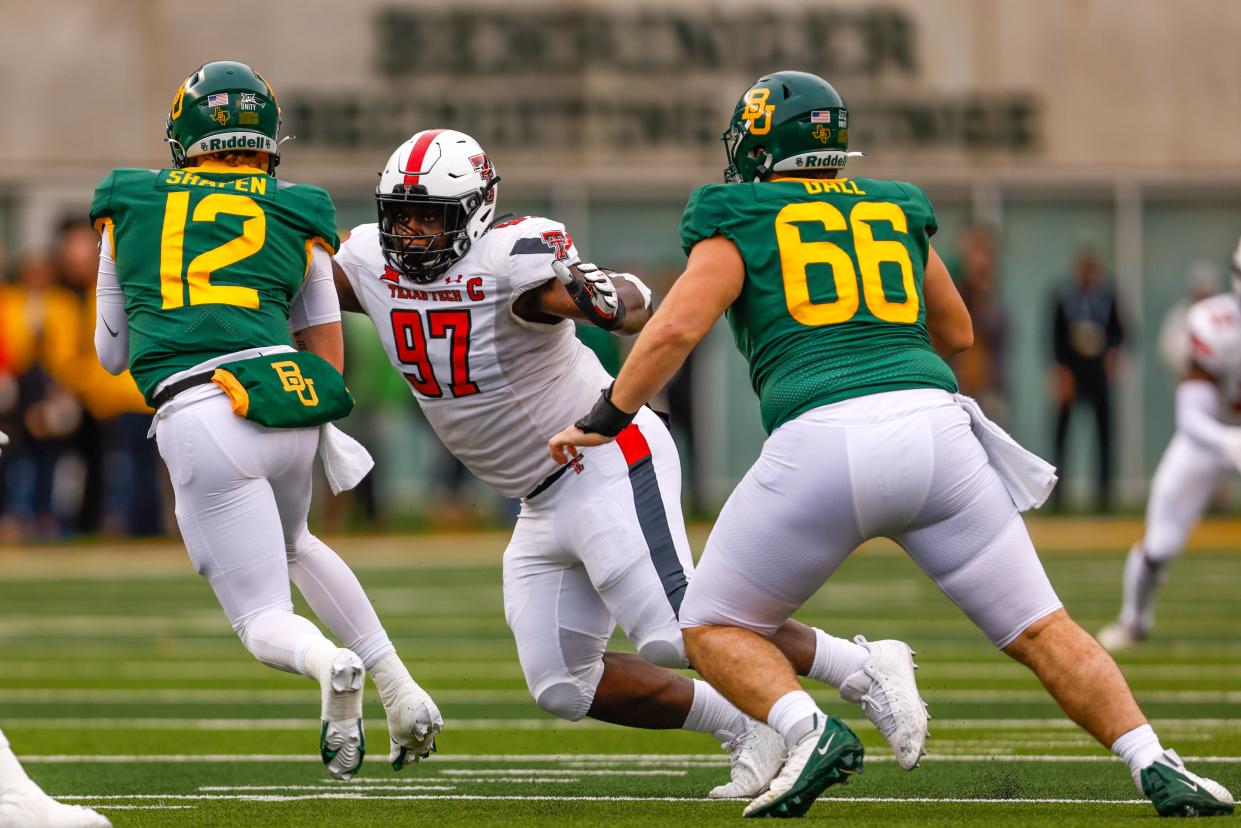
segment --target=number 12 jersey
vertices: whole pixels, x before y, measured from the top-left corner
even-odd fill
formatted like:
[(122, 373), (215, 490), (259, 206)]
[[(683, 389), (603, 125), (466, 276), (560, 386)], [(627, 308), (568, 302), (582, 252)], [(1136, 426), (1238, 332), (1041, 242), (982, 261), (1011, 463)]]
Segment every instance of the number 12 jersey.
[(335, 209), (327, 192), (317, 187), (280, 181), (257, 169), (210, 163), (187, 169), (115, 169), (97, 187), (91, 209), (91, 221), (108, 239), (123, 292), (130, 335), (129, 367), (147, 402), (161, 380), (218, 356), (258, 347), (291, 344), (288, 322), (291, 301), (302, 287), (316, 243), (333, 252), (338, 244)]

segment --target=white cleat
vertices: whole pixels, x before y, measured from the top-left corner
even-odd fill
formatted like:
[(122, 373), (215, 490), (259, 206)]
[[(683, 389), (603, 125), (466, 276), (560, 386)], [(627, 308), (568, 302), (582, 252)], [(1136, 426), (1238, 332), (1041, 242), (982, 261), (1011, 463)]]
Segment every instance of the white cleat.
[(412, 682), (400, 692), (393, 704), (386, 709), (390, 740), (390, 750), (389, 761), (395, 771), (399, 771), (406, 765), (428, 757), (430, 753), (435, 751), (435, 739), (444, 724), (440, 711), (430, 696), (416, 682)]
[(1147, 636), (1146, 632), (1134, 628), (1118, 620), (1106, 626), (1097, 633), (1096, 638), (1101, 645), (1109, 652), (1114, 653), (1133, 649), (1146, 640)]
[(765, 724), (746, 717), (746, 730), (722, 744), (723, 748), (730, 751), (730, 782), (716, 787), (709, 792), (709, 798), (753, 798), (766, 791), (786, 759), (786, 747), (784, 738), (777, 732)]
[(330, 776), (342, 780), (350, 780), (361, 766), (365, 753), (365, 740), (362, 722), (362, 707), (365, 670), (359, 657), (349, 649), (341, 648), (330, 663), (324, 675), (320, 678), (322, 697), (321, 757)]
[(7, 828), (111, 828), (111, 823), (106, 817), (89, 808), (61, 803), (48, 796), (31, 781), (19, 790), (10, 790), (0, 796), (0, 826)]
[(860, 635), (853, 640), (871, 653), (863, 668), (846, 678), (839, 691), (843, 700), (861, 704), (864, 713), (886, 739), (903, 769), (911, 771), (925, 754), (925, 741), (928, 736), (928, 715), (926, 705), (919, 695), (914, 672), (913, 652), (906, 643), (896, 640), (868, 641)]

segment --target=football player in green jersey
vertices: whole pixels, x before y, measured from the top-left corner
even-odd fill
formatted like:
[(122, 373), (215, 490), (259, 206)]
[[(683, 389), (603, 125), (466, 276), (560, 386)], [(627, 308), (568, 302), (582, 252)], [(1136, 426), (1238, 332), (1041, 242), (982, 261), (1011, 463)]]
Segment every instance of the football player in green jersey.
[(944, 264), (929, 243), (937, 222), (927, 197), (913, 184), (838, 175), (848, 159), (848, 110), (835, 88), (816, 75), (785, 71), (763, 77), (743, 93), (724, 136), (729, 164), (725, 184), (700, 187), (690, 198), (680, 229), (689, 260), (685, 271), (643, 331), (613, 386), (587, 415), (550, 441), (551, 454), (562, 463), (575, 446), (599, 445), (625, 425), (639, 406), (668, 381), (690, 351), (725, 313), (748, 366), (768, 437), (761, 455), (725, 504), (684, 598), (680, 620), (693, 666), (741, 709), (784, 734), (790, 754), (768, 791), (747, 806), (746, 816), (801, 816), (825, 788), (861, 770), (862, 746), (841, 721), (825, 715), (800, 687), (786, 658), (767, 640), (863, 540), (883, 535), (897, 542), (998, 648), (1033, 670), (1067, 715), (1129, 764), (1134, 781), (1162, 814), (1201, 815), (1232, 812), (1233, 798), (1221, 785), (1190, 773), (1173, 751), (1162, 748), (1114, 661), (1065, 611), (1044, 572), (1018, 512), (1045, 501), (1055, 481), (1054, 471), (989, 422), (972, 400), (958, 395), (954, 376), (941, 358), (972, 345), (972, 322)]
[[(280, 108), (270, 85), (246, 64), (221, 60), (203, 65), (182, 83), (173, 99), (166, 129), (174, 166), (162, 170), (115, 169), (96, 190), (90, 217), (102, 235), (95, 340), (101, 363), (114, 374), (128, 368), (156, 414), (152, 429), (174, 485), (178, 523), (195, 568), (208, 580), (243, 644), (263, 663), (319, 681), (322, 693), (321, 755), (330, 775), (347, 780), (358, 770), (365, 750), (361, 720), (364, 671), (371, 671), (387, 711), (394, 768), (428, 753), (442, 722), (436, 706), (405, 669), (356, 577), (336, 553), (308, 531), (313, 465), (321, 439), (329, 446), (325, 462), (344, 438), (325, 424), (353, 405), (339, 373), (343, 366), (343, 342), (330, 258), (338, 244), (334, 206), (324, 190), (273, 178), (279, 155)], [(311, 621), (293, 612), (290, 578), (316, 613), (348, 647), (336, 647)]]

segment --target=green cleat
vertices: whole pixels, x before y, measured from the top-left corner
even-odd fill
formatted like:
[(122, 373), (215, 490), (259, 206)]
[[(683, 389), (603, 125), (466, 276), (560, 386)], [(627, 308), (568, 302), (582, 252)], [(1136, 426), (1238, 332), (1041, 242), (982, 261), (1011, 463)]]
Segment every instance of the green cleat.
[(751, 802), (742, 814), (748, 818), (800, 818), (805, 814), (818, 796), (831, 785), (848, 782), (849, 776), (863, 771), (863, 747), (851, 729), (835, 716), (828, 716), (822, 726), (818, 727), (794, 746), (780, 771), (766, 792)]
[(1234, 812), (1234, 801), (1230, 793), (1219, 783), (1196, 775), (1187, 770), (1174, 750), (1167, 750), (1153, 763), (1140, 771), (1140, 783), (1142, 790), (1151, 800), (1160, 816), (1188, 817), (1226, 815)]

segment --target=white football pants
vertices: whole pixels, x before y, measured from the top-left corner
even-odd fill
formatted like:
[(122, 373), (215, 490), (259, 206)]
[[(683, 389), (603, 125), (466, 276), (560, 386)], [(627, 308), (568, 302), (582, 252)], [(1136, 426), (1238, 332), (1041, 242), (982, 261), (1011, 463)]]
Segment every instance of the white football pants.
[(293, 613), (290, 577), (318, 616), (368, 667), (395, 650), (360, 584), (343, 559), (309, 532), (306, 521), (311, 498), (313, 464), (317, 450), (319, 429), (269, 429), (233, 414), (227, 397), (212, 384), (184, 391), (157, 415), (156, 434), (159, 450), (170, 472), (176, 498), (176, 517), (194, 568), (207, 579), (242, 642), (260, 661), (283, 670), (301, 673), (306, 649), (324, 637), (312, 622)]
[(1172, 438), (1159, 463), (1152, 479), (1146, 514), (1145, 534), (1142, 544), (1146, 557), (1156, 563), (1167, 563), (1182, 551), (1192, 530), (1203, 514), (1213, 493), (1233, 467), (1223, 456), (1203, 447), (1184, 435), (1177, 432)]
[(765, 443), (761, 455), (724, 505), (687, 592), (680, 617), (682, 627), (705, 625), (739, 626), (769, 636), (823, 585), (841, 563), (863, 541), (880, 536), (893, 539), (998, 648), (1006, 646), (1031, 623), (1061, 607), (1016, 508), (972, 432), (969, 415), (944, 391), (912, 390), (877, 394), (816, 408), (779, 427)]
[(542, 709), (574, 722), (587, 714), (603, 671), (602, 655), (617, 624), (645, 659), (665, 667), (685, 667), (687, 662), (676, 615), (693, 565), (680, 504), (680, 465), (677, 449), (662, 420), (645, 407), (614, 443), (582, 450), (581, 472), (570, 470), (546, 491), (524, 501), (503, 561), (505, 615), (515, 637), (520, 662), (531, 694)]

